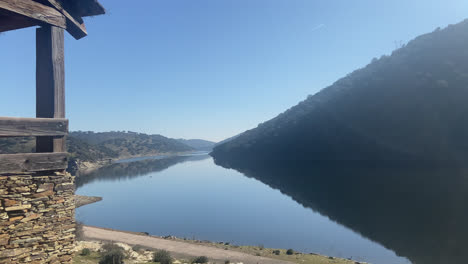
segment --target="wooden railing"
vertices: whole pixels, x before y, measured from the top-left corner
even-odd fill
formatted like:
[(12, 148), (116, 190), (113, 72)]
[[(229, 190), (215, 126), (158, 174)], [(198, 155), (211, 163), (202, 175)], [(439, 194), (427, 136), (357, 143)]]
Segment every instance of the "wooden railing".
[(14, 118), (0, 117), (0, 137), (36, 137), (36, 153), (16, 154), (0, 154), (0, 174), (8, 174), (20, 172), (61, 171), (66, 170), (68, 163), (65, 142), (65, 137), (68, 133), (68, 121), (65, 117), (64, 58), (64, 34), (63, 29), (48, 24), (36, 29), (36, 118)]
[[(55, 139), (63, 139), (68, 133), (68, 120), (60, 118), (16, 118), (0, 117), (0, 137), (43, 137)], [(45, 152), (43, 153), (32, 153), (10, 154), (0, 154), (0, 174), (20, 172), (33, 172), (44, 171), (65, 170), (68, 164), (67, 159), (68, 154), (64, 152)]]
[(0, 117), (0, 137), (35, 137), (39, 136), (62, 137), (68, 135), (68, 120), (59, 118), (18, 118)]

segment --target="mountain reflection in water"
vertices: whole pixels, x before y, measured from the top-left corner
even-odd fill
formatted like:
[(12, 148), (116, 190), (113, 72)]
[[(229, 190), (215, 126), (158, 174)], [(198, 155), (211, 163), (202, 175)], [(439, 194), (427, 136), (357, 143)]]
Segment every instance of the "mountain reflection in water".
[(194, 155), (166, 156), (158, 157), (150, 157), (134, 158), (126, 160), (122, 160), (108, 166), (103, 167), (94, 171), (87, 173), (81, 173), (76, 179), (76, 187), (78, 188), (95, 181), (104, 180), (109, 181), (135, 178), (149, 174), (149, 173), (162, 171), (170, 167), (183, 162), (202, 160), (210, 158), (207, 154), (196, 154)]
[[(312, 209), (380, 244), (396, 252), (397, 255), (405, 257), (416, 264), (465, 263), (468, 258), (468, 252), (464, 249), (468, 242), (468, 170), (452, 164), (438, 165), (427, 163), (391, 163), (336, 162), (330, 163), (319, 162), (302, 166), (298, 163), (290, 166), (261, 166), (257, 164), (235, 169), (247, 176), (257, 179), (291, 197), (304, 206)], [(219, 165), (230, 166), (220, 161), (215, 161)]]

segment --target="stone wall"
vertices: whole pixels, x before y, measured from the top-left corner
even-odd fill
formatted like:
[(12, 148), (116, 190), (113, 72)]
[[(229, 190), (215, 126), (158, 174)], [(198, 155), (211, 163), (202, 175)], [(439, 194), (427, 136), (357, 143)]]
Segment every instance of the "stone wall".
[(71, 263), (72, 253), (75, 236), (74, 203), (74, 178), (68, 174), (56, 173), (50, 173), (46, 175), (32, 174), (5, 176), (0, 176), (0, 264), (7, 263), (13, 264), (18, 263)]

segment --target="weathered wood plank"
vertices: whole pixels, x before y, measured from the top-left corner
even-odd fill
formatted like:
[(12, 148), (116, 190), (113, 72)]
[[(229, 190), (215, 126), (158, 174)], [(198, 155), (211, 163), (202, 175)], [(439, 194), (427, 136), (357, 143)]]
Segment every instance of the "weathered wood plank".
[(4, 10), (0, 9), (0, 32), (4, 32), (6, 31), (19, 29), (33, 26), (38, 25), (40, 22), (36, 20), (20, 15)]
[[(65, 118), (65, 102), (64, 59), (64, 33), (63, 29), (51, 26), (44, 26), (36, 30), (36, 116), (40, 118)], [(65, 138), (38, 137), (36, 141), (36, 152), (66, 152), (65, 142)]]
[(75, 16), (65, 9), (62, 3), (62, 1), (58, 0), (48, 0), (49, 3), (65, 16), (66, 20), (66, 27), (68, 32), (76, 39), (80, 39), (88, 35), (83, 21), (81, 17)]
[(63, 14), (53, 8), (39, 3), (35, 1), (27, 0), (0, 0), (0, 9), (4, 9), (33, 19), (52, 25), (62, 28), (66, 28), (66, 20)]
[(68, 153), (28, 153), (26, 154), (0, 154), (0, 174), (20, 172), (35, 172), (42, 171), (65, 170), (67, 167), (67, 163)]
[(37, 118), (22, 118), (0, 117), (0, 137), (14, 137), (45, 136), (66, 136), (68, 133), (68, 119)]

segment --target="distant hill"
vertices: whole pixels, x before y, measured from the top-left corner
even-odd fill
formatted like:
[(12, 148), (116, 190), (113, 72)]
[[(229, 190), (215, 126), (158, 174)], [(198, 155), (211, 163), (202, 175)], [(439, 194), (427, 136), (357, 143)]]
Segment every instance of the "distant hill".
[(70, 135), (67, 139), (67, 149), (70, 154), (72, 159), (78, 159), (82, 161), (87, 161), (91, 162), (100, 160), (116, 158), (120, 156), (118, 152), (99, 144), (92, 144), (80, 139)]
[(195, 149), (195, 150), (204, 151), (208, 151), (212, 150), (216, 143), (215, 142), (199, 139), (177, 139), (178, 141)]
[(29, 137), (7, 137), (3, 138), (0, 138), (0, 154), (21, 153), (28, 153), (35, 152), (35, 138)]
[[(66, 142), (67, 150), (70, 154), (71, 159), (77, 158), (83, 161), (95, 161), (105, 159), (115, 158), (119, 156), (117, 152), (100, 145), (90, 144), (75, 137), (69, 136)], [(35, 153), (35, 138), (31, 137), (19, 137), (17, 138), (0, 138), (0, 154), (23, 153)]]
[[(150, 135), (132, 132), (102, 132), (98, 133), (92, 132), (79, 132), (71, 132), (67, 138), (67, 149), (70, 154), (69, 163), (69, 167), (71, 171), (75, 171), (82, 166), (83, 162), (92, 163), (102, 162), (110, 159), (123, 158), (134, 156), (146, 156), (171, 153), (188, 152), (193, 151), (196, 149), (176, 140), (159, 135)], [(0, 154), (17, 153), (26, 153), (35, 152), (35, 138), (29, 137), (23, 138), (0, 138)]]
[(373, 59), (369, 65), (350, 74), (271, 120), (261, 124), (256, 128), (245, 132), (233, 140), (215, 147), (212, 154), (218, 162), (234, 166), (244, 163), (269, 162), (277, 160), (294, 162), (316, 160), (406, 160), (410, 159), (443, 160), (455, 160), (468, 158), (468, 88), (468, 20), (416, 38), (405, 46), (393, 52), (391, 56), (383, 56), (379, 59)]
[(89, 144), (102, 146), (111, 150), (117, 153), (122, 157), (140, 155), (155, 155), (163, 153), (180, 152), (192, 151), (195, 149), (174, 139), (169, 138), (159, 135), (149, 135), (141, 133), (131, 132), (85, 132), (79, 131), (77, 132), (71, 132), (70, 137), (76, 138)]

